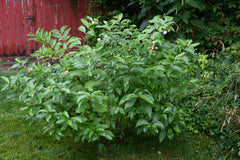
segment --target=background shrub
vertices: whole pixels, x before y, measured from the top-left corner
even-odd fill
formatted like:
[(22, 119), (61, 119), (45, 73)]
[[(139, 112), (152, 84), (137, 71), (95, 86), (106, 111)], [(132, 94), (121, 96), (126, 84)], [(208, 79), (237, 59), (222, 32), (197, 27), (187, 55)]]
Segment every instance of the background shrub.
[[(163, 1), (159, 0), (128, 0), (120, 1), (108, 0), (100, 1), (96, 0), (92, 0), (91, 3), (95, 8), (100, 8), (100, 10), (105, 10), (104, 15), (110, 15), (104, 18), (110, 17), (114, 14), (121, 12), (124, 13), (124, 16), (130, 18), (142, 30), (148, 25), (148, 21), (157, 15), (166, 15), (174, 17), (174, 21), (175, 23), (174, 27), (176, 32), (168, 34), (169, 35), (165, 38), (173, 41), (178, 38), (185, 39), (191, 39), (202, 44), (198, 46), (201, 52), (207, 51), (210, 55), (211, 50), (219, 50), (223, 47), (228, 47), (232, 44), (239, 42), (240, 25), (239, 21), (240, 15), (240, 1), (236, 0), (221, 0), (217, 1), (209, 0), (167, 0)], [(96, 15), (96, 12), (89, 12), (96, 16), (102, 14), (100, 13)]]
[(239, 95), (240, 91), (239, 86), (239, 70), (239, 57), (240, 53), (235, 46), (232, 46), (223, 51), (212, 53), (210, 59), (207, 59), (208, 55), (201, 55), (202, 59), (201, 68), (196, 69), (195, 72), (199, 78), (199, 83), (200, 89), (195, 90), (194, 97), (185, 97), (185, 104), (189, 106), (188, 109), (188, 113), (191, 115), (187, 119), (189, 125), (189, 129), (195, 132), (201, 131), (206, 133), (217, 138), (219, 138), (222, 148), (231, 151), (235, 155), (239, 155), (239, 114)]

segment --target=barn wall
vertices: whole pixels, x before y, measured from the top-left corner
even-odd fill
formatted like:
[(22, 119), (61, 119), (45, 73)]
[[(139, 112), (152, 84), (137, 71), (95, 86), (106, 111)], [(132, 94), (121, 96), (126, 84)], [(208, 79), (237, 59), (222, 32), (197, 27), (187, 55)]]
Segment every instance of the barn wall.
[(71, 28), (70, 34), (73, 36), (83, 36), (77, 29), (81, 24), (80, 19), (87, 15), (88, 7), (89, 0), (79, 0), (77, 6), (76, 4), (75, 9), (71, 8), (71, 4), (70, 0), (0, 0), (0, 57), (7, 56), (18, 56), (27, 55), (31, 53), (38, 48), (38, 44), (32, 41), (27, 41), (29, 37), (27, 35), (31, 33), (35, 33), (38, 28), (43, 28), (48, 31), (52, 29), (60, 29), (64, 24)]

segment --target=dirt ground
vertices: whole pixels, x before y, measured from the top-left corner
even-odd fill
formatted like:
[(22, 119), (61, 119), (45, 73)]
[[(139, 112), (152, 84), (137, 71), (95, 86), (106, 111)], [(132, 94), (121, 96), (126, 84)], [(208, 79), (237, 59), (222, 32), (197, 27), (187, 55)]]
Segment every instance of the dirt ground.
[[(15, 59), (18, 57), (0, 57), (0, 70), (8, 70), (8, 68), (12, 66), (14, 63), (15, 65)], [(36, 59), (34, 57), (28, 56), (20, 56), (19, 58), (23, 59), (28, 58), (30, 58), (31, 61), (35, 61)]]

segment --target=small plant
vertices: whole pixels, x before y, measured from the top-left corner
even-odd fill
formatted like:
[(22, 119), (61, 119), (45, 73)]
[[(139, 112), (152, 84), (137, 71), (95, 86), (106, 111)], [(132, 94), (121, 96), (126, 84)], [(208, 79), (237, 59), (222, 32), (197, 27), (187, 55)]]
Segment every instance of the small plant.
[(38, 120), (47, 122), (44, 129), (54, 136), (58, 139), (65, 136), (72, 136), (76, 141), (80, 140), (89, 142), (110, 140), (114, 138), (124, 140), (125, 137), (135, 133), (143, 135), (158, 135), (161, 143), (166, 137), (172, 139), (175, 133), (179, 133), (184, 125), (184, 112), (176, 103), (189, 93), (189, 89), (193, 86), (194, 82), (188, 75), (189, 70), (196, 59), (194, 47), (198, 45), (189, 40), (182, 40), (178, 39), (175, 43), (170, 43), (164, 39), (165, 34), (173, 30), (172, 25), (172, 18), (167, 16), (157, 16), (149, 21), (149, 26), (141, 32), (127, 19), (122, 19), (122, 13), (109, 21), (105, 21), (101, 24), (90, 17), (82, 20), (83, 26), (78, 27), (80, 31), (86, 33), (86, 40), (91, 45), (81, 45), (80, 39), (76, 37), (70, 37), (68, 34), (70, 29), (65, 26), (58, 30), (53, 30), (49, 32), (39, 29), (36, 33), (31, 35), (31, 39), (42, 43), (42, 47), (32, 55), (37, 56), (41, 63), (31, 63), (26, 67), (27, 60), (16, 59), (17, 63), (12, 68), (18, 68), (18, 73), (9, 78), (2, 77), (6, 84), (3, 90), (7, 89), (12, 90), (20, 90), (19, 100), (25, 105), (20, 109), (27, 111), (31, 120)]

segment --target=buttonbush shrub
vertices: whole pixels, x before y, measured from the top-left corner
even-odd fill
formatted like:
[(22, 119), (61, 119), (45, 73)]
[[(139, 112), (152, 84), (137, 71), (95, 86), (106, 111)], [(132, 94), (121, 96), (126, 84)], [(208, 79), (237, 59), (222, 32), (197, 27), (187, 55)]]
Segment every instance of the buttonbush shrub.
[(122, 13), (109, 21), (98, 22), (90, 17), (82, 19), (83, 26), (78, 27), (80, 31), (86, 34), (85, 41), (88, 44), (82, 45), (80, 38), (72, 37), (68, 34), (70, 30), (65, 26), (58, 30), (53, 30), (49, 32), (40, 29), (34, 34), (30, 35), (32, 40), (38, 41), (42, 44), (41, 48), (33, 54), (40, 61), (26, 65), (27, 60), (16, 59), (16, 64), (11, 68), (17, 68), (17, 73), (9, 78), (1, 77), (6, 83), (3, 90), (20, 90), (19, 100), (25, 105), (20, 108), (27, 111), (31, 121), (37, 120), (46, 122), (44, 129), (52, 135), (59, 139), (66, 136), (70, 136), (77, 140), (92, 142), (102, 140), (123, 139), (128, 135), (135, 133), (148, 136), (153, 135), (159, 136), (159, 142), (163, 141), (165, 137), (172, 139), (175, 133), (179, 133), (184, 125), (184, 113), (180, 106), (176, 103), (186, 95), (190, 93), (190, 89), (194, 87), (196, 81), (191, 79), (188, 73), (190, 69), (195, 62), (196, 58), (194, 47), (198, 45), (190, 40), (178, 40), (172, 44), (163, 38), (168, 32), (172, 31), (173, 18), (166, 16), (157, 16), (149, 21), (149, 26), (141, 32), (127, 19), (122, 19)]

